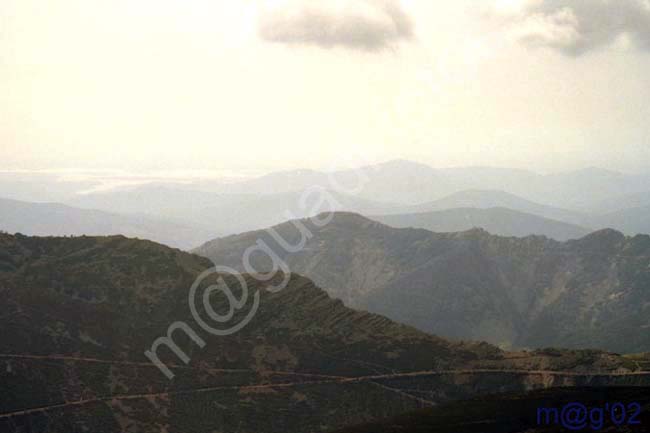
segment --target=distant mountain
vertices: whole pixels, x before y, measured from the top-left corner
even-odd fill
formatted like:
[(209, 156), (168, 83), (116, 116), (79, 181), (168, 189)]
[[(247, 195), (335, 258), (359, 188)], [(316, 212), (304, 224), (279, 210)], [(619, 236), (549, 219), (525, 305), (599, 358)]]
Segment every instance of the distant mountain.
[[(146, 185), (123, 190), (82, 195), (71, 201), (72, 205), (84, 208), (107, 210), (128, 214), (140, 214), (158, 217), (211, 231), (218, 230), (221, 235), (235, 234), (258, 229), (281, 223), (289, 219), (310, 217), (325, 211), (348, 211), (369, 214), (383, 213), (395, 206), (323, 189), (313, 189), (273, 194), (226, 194), (192, 190), (170, 185)], [(213, 237), (202, 238), (204, 241)]]
[[(308, 220), (302, 221), (312, 235), (298, 253), (287, 253), (266, 230), (213, 240), (194, 251), (221, 265), (239, 266), (244, 251), (259, 240), (265, 242), (296, 272), (304, 274), (350, 306), (385, 315), (394, 320), (446, 337), (484, 340), (504, 346), (527, 347), (561, 346), (566, 347), (594, 347), (621, 352), (638, 352), (650, 350), (650, 315), (650, 294), (647, 290), (650, 280), (650, 236), (627, 237), (613, 230), (604, 230), (580, 239), (562, 243), (542, 237), (502, 238), (477, 229), (462, 233), (440, 234), (421, 229), (400, 229), (389, 227), (355, 214), (335, 214), (329, 224), (320, 228)], [(302, 237), (294, 221), (275, 227), (276, 232), (290, 244), (298, 244)], [(253, 255), (252, 262), (259, 271), (270, 265), (263, 257)]]
[(472, 208), (457, 208), (447, 210), (401, 215), (374, 216), (373, 219), (390, 226), (400, 228), (421, 228), (436, 232), (454, 232), (465, 231), (475, 228), (482, 228), (495, 235), (522, 237), (533, 235), (542, 235), (557, 240), (577, 239), (586, 235), (591, 231), (582, 227), (536, 216), (532, 214), (520, 212), (505, 208), (476, 209)]
[[(336, 433), (470, 433), (558, 433), (574, 430), (588, 430), (630, 433), (647, 430), (646, 426), (650, 424), (650, 387), (617, 387), (613, 388), (558, 388), (522, 393), (500, 394), (445, 404), (438, 407), (404, 414), (397, 417), (342, 429)], [(602, 418), (598, 416), (598, 409), (591, 418), (585, 417), (584, 428), (580, 428), (583, 422), (575, 423), (559, 416), (563, 407), (576, 408), (576, 401), (590, 409), (601, 408), (609, 402), (615, 402), (625, 408), (625, 417), (617, 414), (618, 418), (613, 417), (605, 409)], [(557, 409), (558, 417), (547, 411)]]
[[(452, 194), (468, 190), (505, 191), (551, 207), (591, 213), (591, 208), (601, 202), (623, 196), (645, 192), (650, 181), (650, 175), (634, 175), (596, 168), (589, 168), (560, 173), (542, 175), (527, 170), (491, 167), (434, 168), (424, 164), (403, 160), (394, 160), (383, 163), (370, 165), (354, 169), (340, 170), (328, 173), (311, 170), (298, 170), (274, 173), (259, 178), (237, 183), (222, 185), (216, 189), (222, 193), (277, 193), (302, 190), (317, 184), (331, 190), (337, 185), (348, 188), (361, 185), (357, 196), (370, 200), (405, 205), (414, 205), (438, 200)], [(572, 223), (576, 221), (509, 206), (505, 204), (493, 204), (488, 207), (506, 207)], [(469, 205), (452, 207), (475, 207)], [(423, 210), (441, 210), (428, 208)]]
[[(228, 202), (230, 196), (208, 192), (198, 191), (175, 185), (159, 184), (148, 184), (115, 190), (103, 191), (77, 195), (74, 199), (69, 200), (67, 204), (77, 207), (117, 212), (123, 214), (137, 214), (154, 215), (171, 220), (197, 223), (186, 216), (195, 214), (206, 206), (219, 203)], [(240, 198), (233, 195), (232, 199), (236, 200)]]
[(41, 236), (74, 236), (87, 235), (92, 236), (122, 234), (126, 236), (152, 240), (173, 247), (184, 249), (194, 248), (219, 232), (206, 230), (162, 220), (148, 216), (136, 215), (121, 215), (97, 210), (81, 209), (57, 203), (33, 203), (4, 199), (0, 199), (0, 230), (11, 233), (17, 232), (28, 235)]
[[(167, 183), (166, 188), (188, 191), (190, 197), (201, 197), (198, 192), (205, 191), (210, 195), (270, 195), (298, 192), (316, 186), (379, 203), (394, 204), (399, 207), (436, 201), (452, 194), (468, 190), (505, 191), (531, 201), (558, 208), (584, 212), (588, 214), (613, 212), (627, 208), (644, 206), (650, 203), (633, 202), (628, 206), (602, 207), (619, 199), (624, 201), (639, 194), (647, 194), (650, 183), (650, 175), (634, 175), (596, 168), (589, 168), (560, 173), (540, 174), (528, 170), (493, 167), (468, 167), (436, 168), (417, 162), (402, 160), (394, 160), (352, 169), (342, 169), (329, 172), (304, 169), (276, 172), (259, 177), (237, 181), (233, 178), (229, 179), (194, 180), (186, 183)], [(60, 175), (43, 173), (0, 172), (0, 196), (25, 201), (48, 202), (63, 202), (77, 206), (75, 195), (83, 191), (91, 191), (105, 184), (99, 179), (90, 180), (60, 181)], [(506, 207), (572, 223), (578, 222), (502, 204), (493, 204), (488, 207)], [(132, 188), (134, 194), (149, 187)], [(412, 213), (407, 210), (397, 209), (396, 213)], [(46, 191), (40, 186), (45, 183), (49, 185)], [(475, 207), (466, 205), (454, 207)], [(442, 209), (423, 209), (425, 211)]]
[(494, 190), (465, 190), (450, 195), (435, 201), (404, 208), (404, 213), (416, 213), (463, 208), (475, 208), (479, 209), (500, 208), (505, 208), (571, 224), (580, 225), (587, 219), (586, 215), (581, 213), (545, 205), (534, 202), (504, 191)]
[(360, 198), (381, 202), (399, 204), (413, 204), (438, 198), (447, 193), (452, 186), (448, 185), (446, 180), (433, 168), (427, 165), (403, 160), (395, 160), (388, 162), (351, 169), (346, 169), (329, 172), (322, 172), (310, 170), (298, 170), (274, 173), (255, 179), (233, 184), (223, 185), (218, 192), (227, 193), (241, 193), (264, 194), (300, 191), (316, 186), (342, 193), (353, 193)]
[(632, 235), (641, 233), (646, 234), (650, 233), (650, 204), (646, 206), (626, 209), (611, 213), (606, 214), (592, 218), (592, 225), (599, 227), (613, 227), (627, 234)]
[[(641, 371), (639, 364), (614, 354), (592, 351), (544, 351), (507, 353), (485, 343), (453, 343), (372, 314), (354, 311), (333, 300), (306, 278), (294, 274), (282, 291), (272, 293), (266, 289), (283, 277), (264, 283), (244, 275), (249, 289), (247, 304), (235, 312), (227, 297), (211, 288), (216, 279), (208, 277), (200, 284), (197, 299), (206, 299), (215, 314), (233, 311), (230, 322), (212, 322), (202, 303), (195, 303), (198, 313), (210, 325), (224, 330), (248, 317), (258, 295), (259, 307), (248, 324), (232, 335), (214, 336), (203, 330), (189, 310), (188, 289), (210, 265), (208, 260), (150, 242), (129, 239), (119, 236), (103, 238), (35, 238), (0, 234), (0, 384), (0, 432), (22, 431), (56, 433), (82, 432), (196, 432), (315, 433), (375, 420), (448, 401), (499, 391), (521, 391), (552, 386), (646, 384), (650, 376), (617, 374)], [(169, 381), (144, 354), (157, 341), (163, 342), (155, 352), (175, 376)], [(224, 276), (237, 301), (242, 298), (242, 289)]]
[[(464, 190), (434, 201), (410, 206), (398, 206), (388, 209), (386, 215), (372, 216), (375, 220), (397, 227), (409, 227), (424, 228), (434, 231), (444, 232), (468, 230), (473, 227), (481, 227), (494, 234), (509, 236), (526, 236), (532, 234), (544, 235), (557, 240), (565, 240), (583, 236), (589, 232), (607, 228), (612, 228), (632, 236), (638, 234), (650, 234), (650, 195), (643, 193), (624, 196), (617, 200), (611, 199), (600, 203), (590, 212), (574, 211), (540, 204), (503, 191), (489, 190)], [(619, 210), (607, 212), (608, 207)]]

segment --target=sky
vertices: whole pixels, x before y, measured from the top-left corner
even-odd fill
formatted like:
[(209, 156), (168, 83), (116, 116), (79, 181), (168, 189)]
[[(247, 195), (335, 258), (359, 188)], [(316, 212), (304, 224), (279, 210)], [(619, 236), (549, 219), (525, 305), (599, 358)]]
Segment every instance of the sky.
[(133, 172), (226, 171), (230, 173), (328, 167), (401, 158), (424, 162), (434, 166), (503, 166), (550, 172), (594, 166), (632, 172), (650, 169), (650, 0), (247, 0), (54, 0), (1, 0), (0, 5), (0, 170), (125, 170)]

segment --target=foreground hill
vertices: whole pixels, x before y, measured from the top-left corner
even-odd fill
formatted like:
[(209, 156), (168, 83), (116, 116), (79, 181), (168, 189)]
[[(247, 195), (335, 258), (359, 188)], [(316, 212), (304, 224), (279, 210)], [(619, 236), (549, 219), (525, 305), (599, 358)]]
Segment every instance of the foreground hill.
[(215, 236), (218, 232), (177, 223), (161, 220), (152, 216), (134, 215), (122, 215), (104, 211), (91, 209), (82, 209), (56, 203), (35, 203), (5, 199), (0, 199), (0, 230), (11, 233), (20, 233), (36, 236), (78, 236), (82, 235), (99, 236), (122, 234), (126, 236), (147, 239), (182, 249), (189, 249), (197, 246), (204, 242), (207, 236)]
[(397, 215), (374, 216), (373, 219), (393, 227), (402, 228), (421, 228), (436, 232), (456, 232), (465, 231), (478, 227), (482, 228), (495, 235), (522, 237), (533, 235), (540, 235), (561, 241), (583, 237), (588, 234), (589, 230), (579, 226), (541, 217), (531, 214), (500, 207), (487, 209), (465, 208), (458, 208), (438, 211)]
[[(337, 433), (438, 433), (537, 433), (564, 432), (572, 430), (622, 432), (650, 432), (650, 388), (639, 387), (637, 388), (577, 388), (540, 390), (524, 394), (511, 394), (488, 396), (465, 401), (446, 404), (439, 407), (410, 413), (387, 420), (341, 429)], [(570, 429), (561, 424), (561, 414), (557, 417), (560, 421), (556, 425), (552, 414), (548, 423), (546, 414), (542, 413), (538, 422), (538, 409), (543, 408), (555, 408), (559, 410), (565, 405), (580, 402), (591, 410), (598, 410), (590, 417), (588, 413), (584, 420), (585, 428), (578, 428), (584, 423), (580, 419), (581, 415), (566, 424)], [(610, 412), (613, 404), (622, 404), (625, 411)], [(605, 409), (606, 404), (610, 410)]]
[[(188, 303), (188, 289), (210, 264), (207, 260), (156, 244), (122, 237), (94, 238), (34, 238), (0, 234), (0, 384), (0, 431), (61, 433), (174, 432), (306, 433), (326, 431), (426, 407), (444, 401), (499, 391), (522, 391), (549, 386), (643, 384), (650, 380), (637, 361), (611, 354), (589, 351), (547, 351), (507, 353), (489, 345), (453, 343), (424, 333), (373, 314), (353, 311), (325, 294), (309, 280), (294, 274), (285, 289), (274, 294), (251, 276), (247, 276), (250, 306), (259, 292), (259, 309), (247, 326), (232, 335), (216, 337), (204, 332), (192, 317)], [(155, 341), (181, 322), (195, 332), (179, 329), (170, 335), (187, 358), (187, 364), (164, 345), (158, 351), (162, 361), (175, 376), (170, 381), (143, 355)], [(199, 288), (207, 293), (212, 315), (229, 312), (227, 297), (207, 291), (210, 277)], [(251, 309), (247, 306), (232, 316), (232, 324), (240, 323)], [(240, 299), (242, 292), (227, 278), (234, 296)], [(199, 309), (202, 319), (208, 320), (208, 310)], [(280, 276), (266, 284), (276, 284)]]
[[(560, 346), (567, 347), (594, 347), (623, 352), (642, 352), (650, 348), (650, 236), (627, 237), (612, 230), (600, 231), (578, 240), (561, 243), (544, 237), (508, 238), (492, 235), (482, 230), (443, 234), (420, 229), (396, 229), (370, 220), (359, 215), (338, 213), (327, 226), (320, 228), (308, 220), (302, 221), (312, 235), (298, 253), (287, 253), (266, 230), (214, 240), (195, 251), (221, 265), (240, 266), (244, 251), (262, 239), (296, 272), (306, 275), (350, 306), (375, 312), (426, 331), (449, 337), (484, 340), (505, 346), (526, 347)], [(302, 236), (293, 221), (276, 227), (276, 231), (291, 244), (298, 244)], [(259, 254), (252, 257), (257, 270), (269, 266)]]

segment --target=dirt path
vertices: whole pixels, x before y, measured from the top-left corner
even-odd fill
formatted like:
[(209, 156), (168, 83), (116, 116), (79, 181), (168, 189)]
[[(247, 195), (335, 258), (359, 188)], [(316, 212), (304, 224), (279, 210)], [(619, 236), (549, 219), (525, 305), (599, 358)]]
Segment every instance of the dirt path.
[[(28, 355), (6, 354), (0, 354), (0, 359), (21, 359), (25, 360), (62, 361), (82, 362), (126, 366), (133, 366), (147, 368), (159, 368), (151, 362), (142, 362), (122, 361), (98, 359), (98, 358), (81, 357), (66, 355)], [(167, 368), (214, 373), (253, 373), (257, 374), (261, 372), (249, 369), (231, 369), (201, 368), (184, 365), (173, 364), (169, 364)], [(312, 377), (335, 379), (343, 378), (343, 376), (321, 375), (323, 374), (266, 370), (262, 373), (273, 375), (291, 376)]]

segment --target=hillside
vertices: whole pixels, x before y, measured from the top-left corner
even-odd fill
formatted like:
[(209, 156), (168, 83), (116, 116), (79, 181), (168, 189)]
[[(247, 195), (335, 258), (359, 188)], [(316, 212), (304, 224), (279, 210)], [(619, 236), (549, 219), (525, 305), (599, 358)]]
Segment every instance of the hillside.
[[(478, 229), (457, 233), (434, 233), (421, 229), (401, 229), (393, 228), (354, 214), (339, 213), (322, 229), (307, 220), (303, 222), (312, 235), (298, 253), (287, 253), (265, 230), (210, 241), (195, 251), (221, 265), (240, 266), (243, 252), (259, 240), (264, 241), (296, 272), (306, 275), (349, 306), (385, 315), (394, 320), (447, 337), (484, 340), (507, 347), (542, 347), (546, 346), (595, 347), (621, 352), (642, 352), (650, 349), (650, 333), (644, 332), (650, 325), (650, 236), (627, 237), (612, 230), (599, 231), (583, 238), (563, 243), (542, 237), (510, 238), (495, 236)], [(274, 227), (288, 243), (298, 244), (301, 236), (293, 222)], [(261, 255), (253, 256), (253, 263), (259, 271), (271, 265)]]
[(397, 215), (372, 216), (373, 219), (390, 226), (400, 228), (421, 228), (436, 232), (456, 232), (465, 231), (475, 228), (482, 228), (495, 235), (521, 237), (532, 235), (540, 235), (560, 241), (579, 238), (588, 234), (589, 230), (579, 226), (561, 222), (531, 214), (498, 207), (485, 209), (467, 208), (457, 208), (439, 211)]
[[(507, 353), (483, 343), (472, 344), (452, 343), (378, 316), (348, 309), (304, 278), (294, 274), (284, 290), (274, 293), (248, 275), (249, 296), (260, 293), (259, 309), (247, 326), (230, 336), (210, 336), (193, 320), (188, 304), (188, 290), (199, 274), (210, 266), (207, 260), (153, 243), (120, 237), (36, 238), (0, 234), (0, 328), (4, 330), (0, 342), (0, 431), (22, 431), (56, 433), (179, 432), (188, 433), (212, 431), (250, 433), (321, 432), (395, 415), (445, 401), (498, 391), (522, 391), (550, 386), (644, 384), (650, 376), (638, 373), (639, 363), (615, 355), (590, 351), (546, 351)], [(203, 348), (182, 331), (170, 334), (188, 359), (187, 364), (163, 347), (159, 350), (160, 358), (176, 376), (170, 381), (143, 354), (174, 325), (182, 322), (193, 329)], [(228, 312), (226, 297), (208, 296), (214, 312)], [(231, 317), (238, 324), (248, 312), (248, 307)], [(235, 296), (240, 297), (242, 292), (227, 278)], [(206, 291), (212, 278), (199, 287)], [(208, 311), (198, 310), (206, 320)]]
[(0, 199), (0, 230), (10, 233), (19, 233), (36, 236), (73, 236), (88, 235), (100, 236), (121, 234), (126, 236), (152, 240), (173, 247), (184, 249), (194, 248), (204, 242), (206, 238), (219, 234), (219, 232), (167, 221), (152, 216), (136, 215), (122, 215), (111, 212), (89, 209), (82, 209), (56, 203), (35, 203), (4, 199)]

